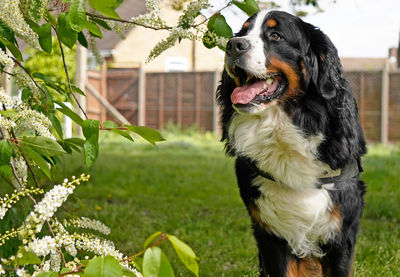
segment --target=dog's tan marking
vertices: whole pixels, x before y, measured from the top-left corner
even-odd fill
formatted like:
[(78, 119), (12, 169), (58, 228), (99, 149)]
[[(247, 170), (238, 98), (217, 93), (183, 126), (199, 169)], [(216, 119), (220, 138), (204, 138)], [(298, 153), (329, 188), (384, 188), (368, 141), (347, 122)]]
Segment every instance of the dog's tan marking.
[(291, 259), (289, 260), (287, 270), (287, 277), (321, 277), (323, 276), (321, 263), (320, 262), (317, 258), (312, 258), (308, 257), (306, 258), (301, 259), (298, 261)]
[(261, 220), (260, 215), (260, 211), (258, 207), (255, 204), (251, 203), (250, 203), (248, 207), (249, 212), (252, 218), (258, 225), (262, 227), (266, 230), (269, 230), (270, 228), (270, 226), (266, 223)]
[(249, 22), (247, 21), (243, 24), (242, 28), (244, 29), (248, 28), (249, 24)]
[(269, 64), (267, 67), (267, 72), (281, 72), (285, 75), (288, 80), (289, 84), (289, 88), (286, 97), (289, 98), (295, 97), (300, 95), (302, 92), (300, 89), (300, 80), (298, 75), (295, 70), (291, 65), (275, 56), (272, 56), (269, 60)]
[(266, 23), (268, 27), (272, 28), (276, 26), (277, 25), (277, 21), (275, 19), (271, 18), (269, 19), (268, 19)]

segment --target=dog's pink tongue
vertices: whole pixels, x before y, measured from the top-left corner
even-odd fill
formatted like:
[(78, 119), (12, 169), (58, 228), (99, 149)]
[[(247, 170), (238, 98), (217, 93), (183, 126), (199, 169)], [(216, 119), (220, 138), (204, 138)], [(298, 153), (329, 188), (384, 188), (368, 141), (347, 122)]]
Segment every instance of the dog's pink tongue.
[(231, 100), (233, 104), (247, 104), (252, 100), (262, 91), (265, 81), (259, 81), (254, 83), (250, 84), (247, 83), (240, 87), (235, 88), (232, 93), (231, 96)]

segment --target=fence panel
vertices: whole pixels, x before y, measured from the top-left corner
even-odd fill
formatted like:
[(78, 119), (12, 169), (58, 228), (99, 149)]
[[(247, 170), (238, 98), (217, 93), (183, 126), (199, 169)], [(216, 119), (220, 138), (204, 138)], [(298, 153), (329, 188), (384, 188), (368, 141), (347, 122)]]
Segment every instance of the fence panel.
[[(91, 94), (87, 92), (86, 95), (86, 100), (87, 106), (86, 111), (89, 118), (103, 121), (105, 120), (104, 109), (104, 108), (98, 100)], [(103, 91), (101, 83), (102, 83), (102, 75), (100, 71), (97, 71), (91, 70), (89, 71), (88, 72), (88, 81), (95, 89), (101, 93)]]
[[(118, 69), (108, 69), (107, 74), (107, 99), (129, 122), (136, 125), (138, 124), (138, 68), (132, 68), (122, 69), (116, 68)], [(108, 119), (112, 120), (113, 118), (109, 113), (107, 116)]]
[[(146, 126), (161, 130), (168, 121), (183, 127), (191, 126), (195, 124), (202, 130), (214, 130), (215, 104), (214, 100), (216, 72), (173, 72), (169, 73), (162, 72), (158, 73), (146, 73), (144, 79), (145, 94), (144, 111)], [(136, 67), (129, 69), (111, 69), (101, 72), (89, 71), (88, 80), (101, 94), (133, 124), (138, 124), (138, 87), (139, 71)], [(382, 108), (382, 71), (348, 71), (344, 73), (351, 86), (359, 108), (360, 120), (368, 141), (380, 141)], [(400, 71), (389, 72), (389, 141), (400, 141)], [(105, 110), (89, 92), (87, 96), (87, 106), (88, 117), (105, 121)], [(107, 115), (108, 120), (113, 118)]]
[(213, 90), (214, 92), (213, 72), (192, 72), (166, 73), (146, 73), (146, 125), (153, 128), (162, 129), (168, 121), (183, 127), (188, 127), (195, 124), (202, 130), (212, 130), (213, 126)]
[(391, 72), (389, 75), (389, 141), (400, 141), (400, 72), (399, 71), (395, 72)]
[(359, 108), (359, 112), (360, 120), (366, 136), (368, 140), (375, 141), (380, 141), (381, 125), (381, 102), (382, 80), (382, 71), (362, 71), (360, 72), (345, 72), (344, 74), (350, 84)]

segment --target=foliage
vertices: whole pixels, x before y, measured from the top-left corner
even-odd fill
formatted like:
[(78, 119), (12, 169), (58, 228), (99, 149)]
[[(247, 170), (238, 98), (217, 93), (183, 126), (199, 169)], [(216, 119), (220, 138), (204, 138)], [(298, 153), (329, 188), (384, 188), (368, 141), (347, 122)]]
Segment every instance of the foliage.
[[(39, 72), (46, 76), (52, 80), (57, 83), (63, 84), (67, 84), (67, 79), (64, 72), (63, 65), (60, 48), (59, 48), (57, 40), (53, 38), (51, 45), (51, 54), (46, 51), (41, 51), (36, 49), (32, 47), (28, 47), (24, 52), (27, 56), (25, 61), (25, 65), (30, 72)], [(75, 68), (75, 49), (66, 48), (64, 50), (65, 60), (66, 58), (67, 69), (70, 75), (72, 84), (74, 82)]]

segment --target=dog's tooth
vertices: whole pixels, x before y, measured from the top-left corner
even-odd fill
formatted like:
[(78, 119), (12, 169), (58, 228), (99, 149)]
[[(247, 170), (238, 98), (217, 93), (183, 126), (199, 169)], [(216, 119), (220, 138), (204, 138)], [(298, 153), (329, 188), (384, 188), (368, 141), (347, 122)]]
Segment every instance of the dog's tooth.
[(266, 83), (267, 84), (269, 85), (273, 83), (274, 79), (272, 77), (268, 77), (270, 78), (267, 78)]
[(246, 82), (250, 81), (250, 77), (247, 77)]

